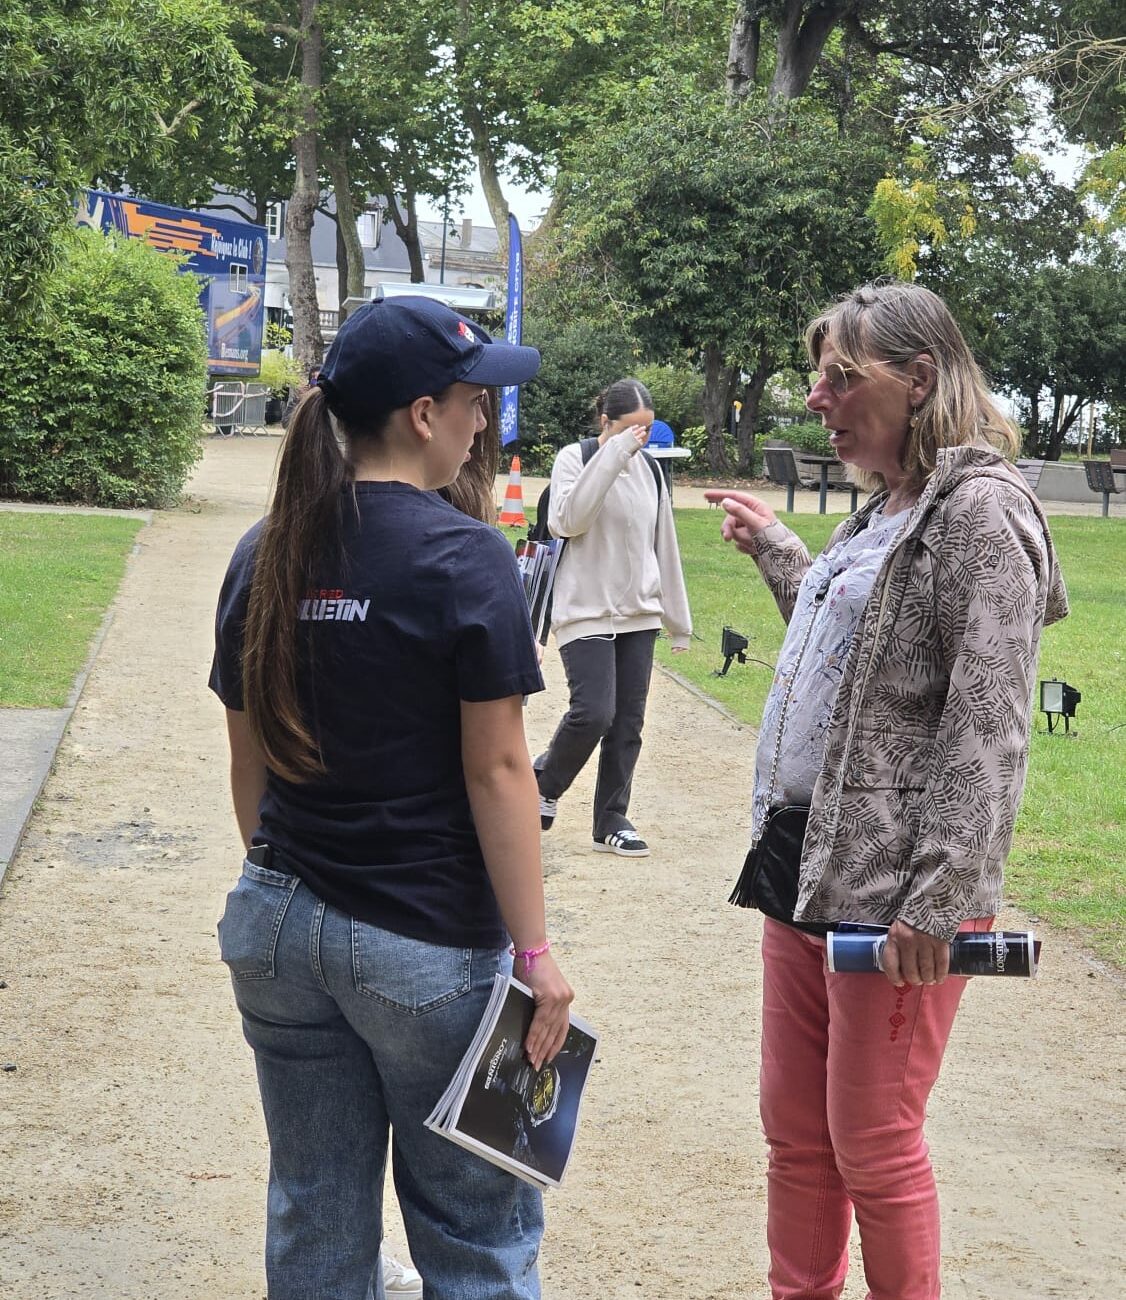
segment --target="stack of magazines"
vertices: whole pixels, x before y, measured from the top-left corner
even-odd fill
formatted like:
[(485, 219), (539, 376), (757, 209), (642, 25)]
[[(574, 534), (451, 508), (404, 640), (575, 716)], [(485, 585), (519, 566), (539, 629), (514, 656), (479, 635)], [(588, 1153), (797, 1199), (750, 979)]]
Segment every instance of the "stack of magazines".
[(564, 544), (559, 538), (541, 542), (528, 537), (517, 542), (515, 551), (527, 601), (534, 633), (541, 642), (545, 642), (551, 610), (551, 594), (556, 570)]
[(535, 1009), (531, 990), (513, 978), (498, 973), (483, 1019), (451, 1082), (426, 1121), (428, 1128), (542, 1189), (560, 1184), (572, 1154), (580, 1106), (598, 1043), (598, 1033), (572, 1013), (569, 1031), (559, 1055), (536, 1071), (528, 1062), (522, 1048)]
[[(992, 975), (1034, 977), (1037, 973), (1041, 944), (1031, 931), (1019, 932), (996, 931), (992, 932), (962, 932), (951, 943), (950, 974), (962, 976)], [(887, 939), (887, 929), (882, 927), (856, 925), (831, 931), (826, 936), (828, 969), (833, 972), (882, 972), (883, 952)]]

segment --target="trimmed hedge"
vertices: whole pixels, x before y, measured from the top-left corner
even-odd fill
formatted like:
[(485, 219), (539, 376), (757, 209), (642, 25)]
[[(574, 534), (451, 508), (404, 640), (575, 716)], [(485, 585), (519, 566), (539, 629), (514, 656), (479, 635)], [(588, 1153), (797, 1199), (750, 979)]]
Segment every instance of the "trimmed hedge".
[(766, 437), (784, 440), (794, 447), (813, 454), (824, 455), (833, 455), (833, 447), (829, 439), (829, 430), (824, 427), (819, 420), (810, 420), (802, 422), (778, 426), (767, 431)]
[(50, 278), (42, 311), (13, 322), (0, 322), (0, 493), (20, 499), (93, 504), (108, 507), (159, 507), (174, 503), (202, 449), (202, 424), (206, 402), (206, 345), (196, 277), (179, 271), (176, 259), (133, 240), (81, 229), (68, 239), (66, 257)]
[(649, 363), (636, 368), (633, 373), (649, 390), (653, 399), (656, 417), (668, 423), (678, 435), (685, 430), (703, 423), (703, 397), (705, 384), (703, 375), (687, 366), (664, 363)]

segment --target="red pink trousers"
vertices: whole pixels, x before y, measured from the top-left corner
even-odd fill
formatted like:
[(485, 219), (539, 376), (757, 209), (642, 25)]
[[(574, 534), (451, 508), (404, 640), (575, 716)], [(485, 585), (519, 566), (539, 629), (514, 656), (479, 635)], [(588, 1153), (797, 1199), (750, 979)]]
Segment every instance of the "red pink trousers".
[[(853, 1212), (859, 1226), (868, 1300), (935, 1300), (940, 1294), (940, 1229), (936, 1185), (923, 1132), (926, 1103), (937, 1075), (966, 979), (950, 976), (942, 985), (895, 988), (878, 974), (832, 974), (826, 968), (824, 940), (766, 918), (761, 949), (764, 960), (760, 1113), (769, 1148), (767, 1229), (772, 1300), (836, 1300), (842, 1293), (848, 1264), (848, 1244)], [(992, 917), (964, 922), (963, 930), (988, 930)]]

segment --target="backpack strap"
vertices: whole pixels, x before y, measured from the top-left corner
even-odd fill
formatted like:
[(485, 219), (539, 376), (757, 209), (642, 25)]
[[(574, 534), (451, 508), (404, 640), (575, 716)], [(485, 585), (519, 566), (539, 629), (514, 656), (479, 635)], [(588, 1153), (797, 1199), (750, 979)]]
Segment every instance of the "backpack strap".
[(648, 464), (653, 476), (657, 491), (658, 501), (659, 502), (665, 487), (664, 475), (658, 462), (643, 449), (640, 454)]
[(534, 541), (547, 542), (552, 540), (547, 523), (549, 511), (550, 493), (550, 484), (543, 489), (537, 503), (537, 512), (536, 523), (528, 529), (528, 538)]

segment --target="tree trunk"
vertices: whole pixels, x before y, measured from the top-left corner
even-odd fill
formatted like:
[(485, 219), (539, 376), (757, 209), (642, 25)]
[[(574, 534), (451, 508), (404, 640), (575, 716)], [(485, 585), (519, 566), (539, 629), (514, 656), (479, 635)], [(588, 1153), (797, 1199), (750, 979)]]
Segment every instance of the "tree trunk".
[(1029, 457), (1035, 458), (1039, 456), (1039, 391), (1029, 393), (1029, 404), (1028, 427), (1025, 441), (1026, 453)]
[(761, 353), (756, 367), (744, 388), (737, 437), (738, 454), (737, 473), (749, 477), (753, 474), (753, 461), (761, 401), (767, 382), (774, 368), (766, 354)]
[(1065, 395), (1057, 391), (1054, 395), (1051, 421), (1045, 454), (1045, 459), (1052, 461), (1058, 461), (1061, 456), (1063, 431), (1061, 425), (1061, 414)]
[(348, 164), (340, 154), (333, 152), (327, 156), (327, 168), (335, 196), (336, 212), (339, 317), (341, 324), (346, 318), (345, 300), (350, 297), (363, 298), (365, 290), (364, 253), (358, 230), (351, 189)]
[(400, 210), (398, 200), (391, 194), (387, 195), (388, 210), (397, 233), (407, 249), (410, 269), (410, 282), (415, 283), (425, 283), (425, 265), (418, 232), (417, 213), (414, 193), (408, 192), (406, 196), (406, 215)]
[(294, 323), (294, 353), (302, 372), (306, 372), (322, 363), (324, 347), (311, 246), (311, 232), (319, 197), (319, 183), (317, 157), (317, 99), (321, 85), (321, 31), (316, 16), (317, 0), (300, 0), (301, 23), (299, 42), (301, 57), (301, 125), (294, 141), (296, 168), (293, 191), (286, 210), (286, 262), (289, 280), (289, 293)]
[(727, 365), (720, 349), (714, 345), (704, 347), (704, 362), (705, 384), (702, 403), (707, 434), (707, 451), (708, 469), (714, 475), (729, 473), (730, 467), (724, 442), (728, 413), (732, 403), (738, 377), (738, 368)]
[(1057, 412), (1053, 434), (1053, 443), (1054, 453), (1050, 459), (1059, 459), (1066, 436), (1088, 403), (1088, 399), (1075, 397), (1068, 406), (1066, 396), (1061, 393), (1057, 406)]
[(342, 323), (345, 318), (345, 300), (347, 296), (348, 266), (348, 254), (341, 226), (339, 214), (335, 214), (333, 218), (335, 229), (335, 249), (337, 276), (337, 308), (338, 322)]
[(524, 251), (526, 260), (534, 255), (542, 245), (548, 244), (563, 207), (564, 197), (562, 190), (557, 190), (553, 194), (538, 226), (524, 238)]
[[(501, 185), (496, 157), (485, 119), (473, 95), (473, 89), (465, 77), (458, 77), (461, 110), (472, 140), (483, 191), (498, 235), (498, 257), (502, 264), (507, 263), (508, 247), (508, 223), (509, 207)], [(470, 0), (458, 0), (460, 27), (459, 37), (463, 45), (470, 37)]]
[(751, 16), (752, 0), (739, 0), (731, 28), (726, 74), (727, 99), (730, 105), (745, 100), (756, 81), (760, 44), (761, 25), (759, 18)]
[(806, 15), (803, 0), (786, 0), (776, 42), (776, 66), (770, 89), (771, 96), (787, 101), (800, 97), (807, 87), (828, 37), (849, 6), (850, 0), (827, 0), (823, 3), (815, 3)]
[(508, 248), (508, 225), (509, 207), (501, 185), (495, 156), (483, 116), (475, 104), (463, 104), (463, 110), (473, 141), (482, 187), (498, 236), (498, 257), (502, 264), (507, 264)]

